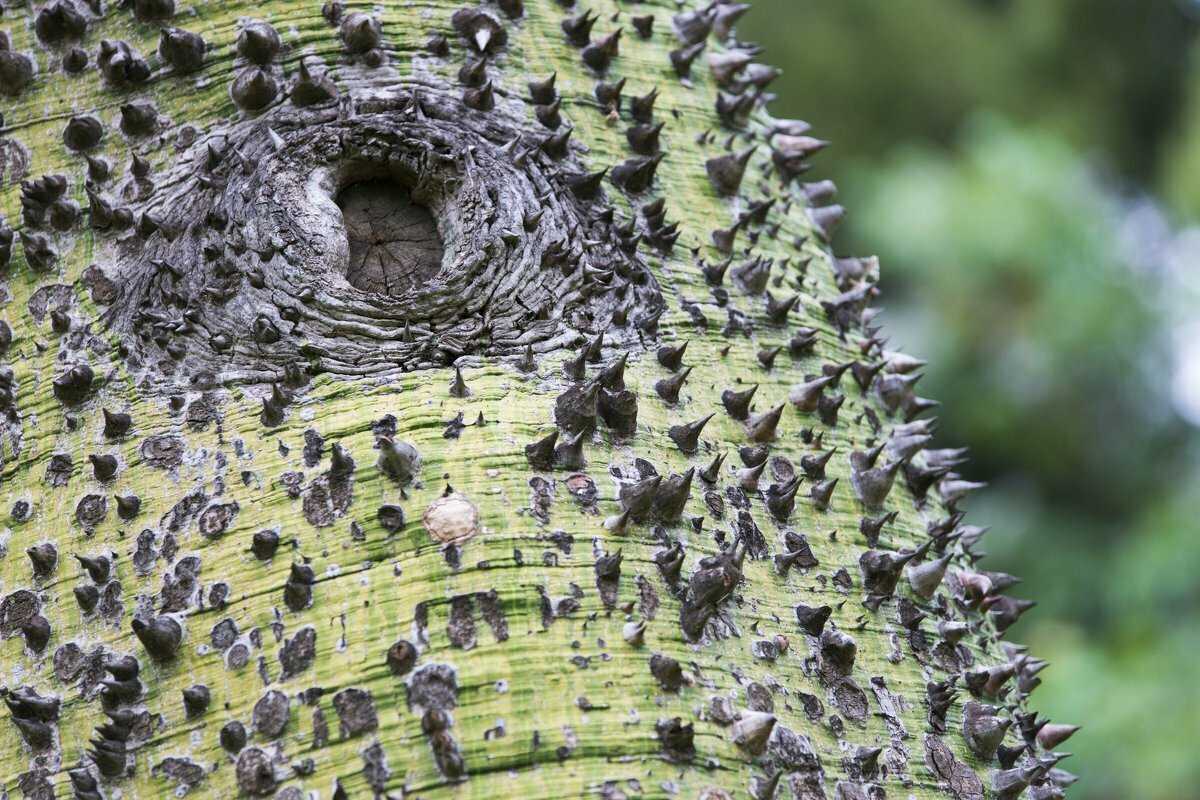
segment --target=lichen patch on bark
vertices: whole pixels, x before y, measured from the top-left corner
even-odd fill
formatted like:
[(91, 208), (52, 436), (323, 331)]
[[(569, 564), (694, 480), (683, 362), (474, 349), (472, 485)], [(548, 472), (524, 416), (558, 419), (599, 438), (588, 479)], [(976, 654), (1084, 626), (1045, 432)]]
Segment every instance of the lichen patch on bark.
[(454, 492), (437, 499), (424, 512), (422, 520), (426, 530), (431, 537), (443, 544), (459, 545), (475, 537), (479, 532), (480, 519), (477, 507), (463, 494)]

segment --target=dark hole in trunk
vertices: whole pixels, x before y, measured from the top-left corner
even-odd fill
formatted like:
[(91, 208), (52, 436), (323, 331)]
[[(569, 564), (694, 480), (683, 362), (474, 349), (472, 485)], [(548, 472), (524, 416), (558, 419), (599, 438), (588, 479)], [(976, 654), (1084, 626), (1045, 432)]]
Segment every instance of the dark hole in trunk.
[(440, 271), (443, 254), (443, 246), (434, 218), (428, 209), (414, 200), (401, 184), (385, 179), (371, 179), (352, 184), (338, 194), (337, 203), (342, 212), (349, 246), (349, 256), (345, 276), (349, 283), (362, 291), (397, 296), (429, 283)]

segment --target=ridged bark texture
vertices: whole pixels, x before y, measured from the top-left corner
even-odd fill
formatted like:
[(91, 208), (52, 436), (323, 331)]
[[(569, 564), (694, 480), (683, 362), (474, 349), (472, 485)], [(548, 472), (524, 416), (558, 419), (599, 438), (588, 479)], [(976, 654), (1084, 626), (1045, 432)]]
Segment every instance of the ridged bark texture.
[(0, 722), (0, 780), (10, 797), (256, 796), (925, 798), (1058, 797), (1071, 779), (1049, 752), (1071, 732), (1025, 711), (1041, 663), (1000, 639), (1025, 606), (1002, 595), (1011, 579), (975, 567), (979, 530), (963, 522), (959, 451), (929, 450), (931, 403), (913, 392), (922, 362), (890, 351), (872, 323), (877, 262), (833, 256), (834, 187), (800, 178), (824, 143), (765, 110), (774, 74), (733, 31), (743, 5), (599, 0), (336, 3), (57, 0), (5, 5), (1, 62), (0, 194), (4, 366), (0, 650), (9, 717)]

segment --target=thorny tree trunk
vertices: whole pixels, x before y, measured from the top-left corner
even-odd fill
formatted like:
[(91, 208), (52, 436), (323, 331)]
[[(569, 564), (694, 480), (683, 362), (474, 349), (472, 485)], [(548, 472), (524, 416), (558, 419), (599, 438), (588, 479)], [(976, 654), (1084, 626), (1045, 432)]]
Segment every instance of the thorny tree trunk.
[(341, 3), (57, 0), (4, 4), (0, 53), (3, 301), (2, 651), (8, 717), (0, 729), (0, 777), (9, 796), (148, 797), (189, 790), (211, 796), (637, 797), (1054, 798), (1071, 779), (1050, 752), (1073, 731), (1024, 710), (1042, 664), (999, 638), (1026, 606), (1003, 595), (1011, 578), (975, 567), (979, 529), (964, 523), (956, 503), (974, 487), (954, 474), (962, 452), (930, 449), (929, 402), (913, 393), (921, 362), (889, 351), (871, 323), (876, 261), (835, 257), (828, 241), (842, 213), (830, 184), (799, 179), (822, 142), (765, 112), (766, 87), (776, 77), (732, 31), (745, 6), (661, 0), (537, 0)]

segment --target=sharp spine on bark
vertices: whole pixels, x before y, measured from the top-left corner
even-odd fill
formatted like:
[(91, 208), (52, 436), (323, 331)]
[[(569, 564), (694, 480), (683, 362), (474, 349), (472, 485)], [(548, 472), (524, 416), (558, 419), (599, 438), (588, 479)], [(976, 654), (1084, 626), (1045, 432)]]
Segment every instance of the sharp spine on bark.
[(699, 438), (704, 428), (714, 415), (711, 413), (704, 417), (689, 423), (672, 426), (667, 433), (680, 450), (686, 454), (691, 454), (695, 452), (699, 443)]
[(667, 404), (674, 404), (678, 402), (680, 390), (692, 371), (692, 367), (688, 366), (671, 376), (658, 380), (655, 385), (656, 392)]
[(167, 616), (153, 616), (148, 620), (140, 618), (135, 618), (132, 623), (133, 631), (151, 656), (159, 660), (168, 660), (174, 658), (182, 642), (183, 628), (174, 618)]
[(769, 442), (775, 438), (777, 427), (781, 419), (784, 405), (780, 404), (769, 410), (757, 415), (751, 415), (746, 423), (747, 435), (750, 440), (756, 442)]
[(721, 467), (726, 455), (724, 451), (715, 456), (705, 469), (699, 473), (700, 477), (708, 483), (714, 484), (719, 480)]

